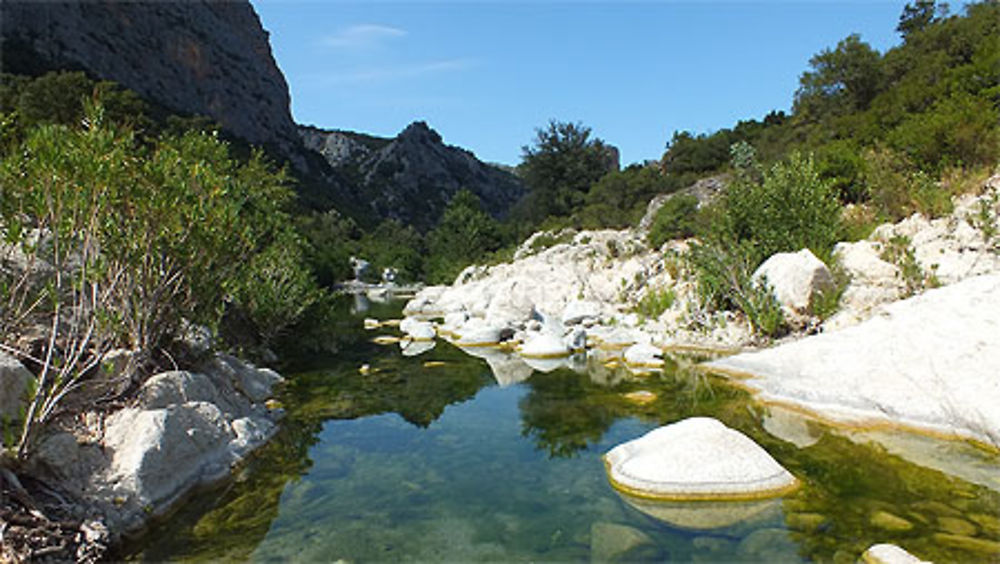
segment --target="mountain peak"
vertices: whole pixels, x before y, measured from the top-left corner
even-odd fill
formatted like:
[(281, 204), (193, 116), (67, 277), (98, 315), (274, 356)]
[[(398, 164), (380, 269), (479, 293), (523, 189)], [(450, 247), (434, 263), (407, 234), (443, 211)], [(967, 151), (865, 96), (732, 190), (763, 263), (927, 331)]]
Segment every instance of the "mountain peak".
[(425, 121), (414, 121), (405, 128), (397, 138), (419, 142), (436, 143), (434, 144), (442, 143), (442, 138), (436, 131), (429, 127)]

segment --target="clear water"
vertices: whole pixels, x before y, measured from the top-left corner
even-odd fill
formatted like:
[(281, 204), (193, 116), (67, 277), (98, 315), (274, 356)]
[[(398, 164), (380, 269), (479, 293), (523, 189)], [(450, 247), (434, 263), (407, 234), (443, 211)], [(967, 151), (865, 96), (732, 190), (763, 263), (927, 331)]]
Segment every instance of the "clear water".
[[(854, 561), (871, 543), (894, 542), (927, 559), (938, 561), (986, 561), (1000, 559), (1000, 499), (996, 457), (965, 445), (904, 437), (937, 458), (965, 461), (967, 481), (902, 459), (869, 435), (850, 435), (768, 410), (722, 380), (695, 374), (684, 358), (661, 374), (635, 378), (608, 370), (536, 372), (521, 383), (500, 387), (485, 362), (443, 343), (419, 357), (402, 357), (398, 347), (373, 345), (359, 330), (341, 353), (330, 359), (313, 359), (313, 369), (295, 376), (282, 396), (289, 413), (281, 433), (227, 483), (198, 493), (177, 513), (127, 549), (126, 557), (141, 560), (290, 561), (298, 562), (415, 560), (426, 561)], [(736, 504), (684, 504), (652, 508), (658, 519), (622, 499), (608, 484), (600, 455), (654, 427), (695, 415), (711, 415), (751, 436), (805, 484), (785, 498), (749, 507)], [(659, 396), (641, 407), (622, 396), (634, 390), (650, 390)], [(365, 362), (375, 369), (365, 376), (357, 371)]]

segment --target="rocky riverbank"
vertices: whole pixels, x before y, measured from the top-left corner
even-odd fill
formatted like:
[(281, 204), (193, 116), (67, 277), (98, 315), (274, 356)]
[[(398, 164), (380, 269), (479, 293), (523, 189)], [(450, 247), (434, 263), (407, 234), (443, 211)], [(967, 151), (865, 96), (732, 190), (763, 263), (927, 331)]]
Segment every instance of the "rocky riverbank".
[[(60, 560), (95, 560), (124, 536), (141, 530), (150, 520), (168, 513), (193, 489), (229, 475), (231, 468), (274, 434), (283, 411), (268, 400), (282, 377), (268, 369), (261, 369), (230, 356), (217, 354), (195, 371), (174, 370), (154, 375), (144, 382), (132, 399), (108, 409), (81, 409), (49, 424), (23, 474), (32, 480), (23, 486), (13, 474), (5, 474), (3, 519), (9, 528), (4, 539), (4, 559), (13, 561), (45, 557)], [(11, 357), (2, 358), (0, 375), (5, 383), (27, 372)]]
[[(868, 239), (836, 245), (837, 276), (807, 251), (777, 255), (762, 264), (754, 276), (767, 278), (793, 330), (777, 344), (760, 339), (740, 312), (708, 312), (699, 305), (694, 280), (685, 263), (686, 241), (671, 241), (659, 249), (649, 249), (640, 230), (541, 233), (526, 240), (510, 263), (467, 268), (451, 286), (424, 288), (405, 308), (414, 341), (440, 336), (462, 346), (499, 346), (536, 368), (542, 358), (546, 369), (578, 363), (581, 352), (640, 370), (659, 367), (663, 351), (675, 348), (704, 348), (733, 351), (777, 347), (756, 356), (742, 355), (706, 366), (710, 369), (765, 377), (747, 384), (768, 399), (780, 399), (827, 419), (843, 420), (845, 413), (869, 405), (880, 421), (1000, 445), (1000, 420), (984, 415), (984, 406), (1000, 404), (1000, 384), (988, 368), (996, 365), (1000, 319), (995, 280), (1000, 271), (1000, 176), (993, 176), (977, 194), (955, 197), (952, 214), (932, 220), (916, 214), (898, 223), (879, 226)], [(838, 311), (822, 318), (810, 308), (817, 293), (834, 288), (843, 279)], [(808, 343), (821, 343), (823, 354), (803, 354)], [(873, 343), (894, 347), (897, 354), (886, 356)], [(813, 376), (794, 380), (788, 371)], [(882, 393), (891, 388), (901, 392), (891, 398)], [(916, 343), (920, 351), (893, 344)], [(912, 390), (924, 390), (917, 399)], [(862, 380), (870, 385), (849, 385)]]

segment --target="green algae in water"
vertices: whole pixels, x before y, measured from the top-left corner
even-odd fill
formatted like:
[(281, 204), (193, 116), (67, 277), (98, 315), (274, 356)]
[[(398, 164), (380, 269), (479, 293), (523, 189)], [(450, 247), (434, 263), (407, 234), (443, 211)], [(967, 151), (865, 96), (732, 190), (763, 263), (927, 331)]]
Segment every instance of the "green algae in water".
[[(277, 438), (258, 452), (230, 483), (204, 493), (134, 547), (132, 557), (145, 560), (246, 561), (420, 560), (477, 561), (585, 561), (593, 558), (633, 561), (853, 561), (872, 543), (894, 542), (922, 558), (937, 561), (979, 561), (997, 558), (1000, 495), (993, 489), (910, 463), (875, 443), (802, 420), (773, 435), (777, 412), (755, 404), (743, 392), (716, 379), (679, 369), (638, 379), (607, 373), (580, 374), (567, 370), (533, 374), (525, 383), (496, 387), (485, 363), (443, 343), (419, 358), (403, 358), (395, 347), (374, 347), (359, 341), (357, 347), (330, 368), (296, 376), (282, 398), (290, 412)], [(712, 528), (696, 527), (697, 520), (666, 522), (635, 508), (609, 487), (600, 457), (604, 452), (655, 427), (696, 415), (712, 416), (752, 437), (804, 483), (804, 487), (734, 523)], [(639, 406), (623, 398), (624, 393), (643, 389), (657, 394), (653, 402)], [(363, 360), (377, 370), (363, 377), (356, 369)], [(427, 360), (445, 362), (444, 367), (424, 368)], [(995, 468), (997, 459), (983, 455), (983, 464)]]

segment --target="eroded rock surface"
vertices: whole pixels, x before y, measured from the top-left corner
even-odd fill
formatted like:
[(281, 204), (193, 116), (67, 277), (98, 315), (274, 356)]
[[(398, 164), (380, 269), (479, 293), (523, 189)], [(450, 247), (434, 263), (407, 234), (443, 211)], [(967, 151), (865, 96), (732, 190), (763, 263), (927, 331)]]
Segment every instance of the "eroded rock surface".
[(766, 350), (719, 359), (708, 364), (711, 369), (753, 376), (744, 383), (766, 399), (796, 404), (834, 419), (857, 424), (894, 423), (1000, 445), (1000, 378), (996, 375), (1000, 360), (1000, 274), (975, 277), (885, 306), (871, 319), (853, 327), (814, 336)]

